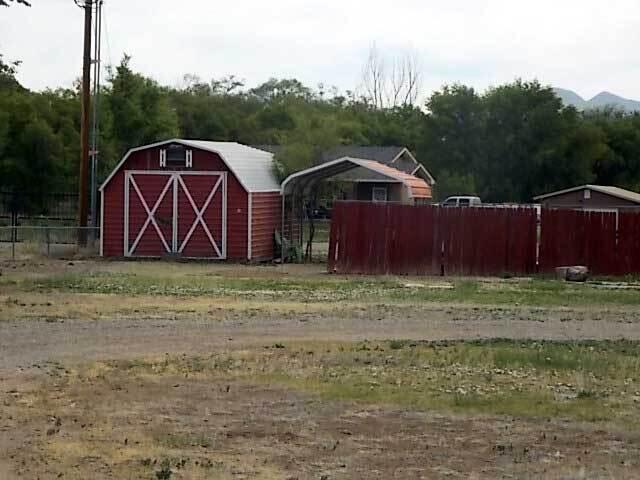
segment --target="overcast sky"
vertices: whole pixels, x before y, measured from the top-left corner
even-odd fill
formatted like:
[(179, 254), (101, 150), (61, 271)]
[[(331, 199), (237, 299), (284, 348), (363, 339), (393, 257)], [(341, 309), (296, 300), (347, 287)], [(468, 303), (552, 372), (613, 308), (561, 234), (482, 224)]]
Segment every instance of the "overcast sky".
[[(392, 56), (401, 51), (413, 50), (421, 61), (426, 94), (446, 83), (461, 82), (481, 89), (520, 77), (574, 90), (588, 98), (605, 89), (626, 97), (640, 99), (640, 2), (636, 0), (540, 0), (524, 2), (517, 0), (274, 0), (266, 1), (250, 0), (105, 0), (104, 63), (118, 63), (124, 51), (133, 56), (132, 67), (166, 84), (178, 85), (184, 73), (194, 73), (205, 79), (234, 74), (253, 86), (272, 77), (295, 77), (312, 87), (321, 82), (345, 90), (357, 87), (369, 47), (374, 41), (380, 51)], [(33, 7), (0, 8), (0, 52), (8, 59), (23, 60), (19, 79), (29, 88), (69, 86), (81, 71), (83, 15), (72, 0), (32, 0)]]

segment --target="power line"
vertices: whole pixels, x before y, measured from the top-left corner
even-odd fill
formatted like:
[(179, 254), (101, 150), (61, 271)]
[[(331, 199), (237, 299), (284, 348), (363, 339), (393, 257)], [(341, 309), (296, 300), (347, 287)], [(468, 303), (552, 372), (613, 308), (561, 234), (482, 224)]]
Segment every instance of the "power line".
[(94, 21), (94, 76), (93, 99), (93, 116), (92, 135), (91, 158), (91, 187), (90, 198), (91, 206), (90, 210), (91, 214), (91, 227), (98, 228), (97, 189), (97, 178), (99, 154), (100, 128), (100, 97), (101, 59), (102, 12), (103, 0), (95, 0), (96, 10), (96, 15)]
[(102, 14), (104, 25), (105, 38), (107, 49), (108, 65), (113, 65), (111, 50), (110, 45), (110, 38), (108, 25), (107, 14), (107, 8), (105, 7), (104, 6)]
[(88, 222), (89, 198), (89, 152), (90, 148), (89, 141), (89, 130), (91, 103), (91, 71), (92, 17), (94, 0), (86, 0), (82, 2), (79, 0), (74, 0), (75, 4), (84, 10), (84, 29), (83, 52), (83, 62), (81, 112), (81, 152), (79, 170), (78, 221), (78, 225), (80, 229), (77, 240), (80, 247), (86, 246), (87, 242), (87, 231), (82, 227), (86, 227)]

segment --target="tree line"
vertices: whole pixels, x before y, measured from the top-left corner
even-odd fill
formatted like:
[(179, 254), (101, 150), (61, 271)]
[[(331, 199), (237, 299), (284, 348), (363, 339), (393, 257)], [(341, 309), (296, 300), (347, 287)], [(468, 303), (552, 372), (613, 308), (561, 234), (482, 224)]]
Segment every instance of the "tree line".
[[(313, 164), (321, 151), (342, 144), (373, 145), (400, 145), (409, 147), (437, 180), (437, 195), (441, 198), (450, 194), (476, 194), (491, 202), (530, 202), (535, 195), (584, 183), (596, 183), (640, 190), (640, 117), (610, 109), (585, 113), (563, 105), (551, 88), (534, 81), (516, 81), (480, 92), (462, 84), (448, 85), (431, 94), (424, 105), (416, 105), (416, 84), (399, 84), (404, 75), (414, 83), (416, 74), (410, 59), (391, 70), (388, 96), (380, 96), (384, 88), (380, 65), (370, 57), (367, 68), (374, 74), (363, 93), (345, 92), (323, 85), (312, 88), (294, 79), (272, 79), (253, 89), (233, 75), (208, 81), (187, 74), (181, 86), (166, 86), (133, 70), (126, 55), (118, 65), (109, 69), (100, 104), (100, 150), (99, 179), (104, 179), (128, 148), (175, 137), (239, 142), (247, 145), (274, 144), (284, 145), (275, 165), (280, 177)], [(15, 79), (20, 63), (5, 61), (0, 54), (0, 190), (53, 192), (76, 191), (80, 140), (80, 85), (38, 92), (27, 90)]]

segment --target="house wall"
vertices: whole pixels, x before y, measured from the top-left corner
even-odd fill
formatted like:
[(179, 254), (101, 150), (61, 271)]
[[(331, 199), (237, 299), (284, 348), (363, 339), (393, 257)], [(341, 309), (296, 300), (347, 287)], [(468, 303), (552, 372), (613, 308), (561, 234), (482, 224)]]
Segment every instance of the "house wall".
[(355, 187), (356, 193), (356, 199), (362, 201), (372, 201), (373, 197), (373, 188), (387, 188), (387, 201), (392, 202), (404, 202), (406, 197), (403, 193), (404, 185), (399, 183), (381, 182), (364, 182), (362, 183), (357, 183)]
[(265, 193), (251, 193), (252, 213), (251, 251), (250, 260), (266, 260), (274, 258), (275, 254), (275, 244), (274, 235), (275, 231), (281, 229), (282, 218), (281, 214), (282, 210), (282, 197), (279, 192), (269, 192)]
[(616, 197), (592, 190), (590, 199), (585, 199), (584, 196), (585, 189), (577, 191), (570, 192), (542, 200), (541, 205), (550, 208), (579, 208), (583, 209), (594, 208), (594, 209), (601, 208), (636, 207), (640, 207), (638, 204)]
[[(103, 257), (124, 257), (124, 182), (126, 170), (141, 170), (172, 171), (181, 170), (173, 168), (170, 170), (159, 166), (160, 147), (153, 147), (148, 149), (132, 153), (111, 180), (104, 190), (103, 251)], [(221, 171), (228, 172), (227, 181), (227, 259), (246, 259), (248, 242), (248, 194), (237, 179), (218, 155), (213, 153), (192, 148), (193, 154), (193, 167), (180, 169), (187, 171)]]

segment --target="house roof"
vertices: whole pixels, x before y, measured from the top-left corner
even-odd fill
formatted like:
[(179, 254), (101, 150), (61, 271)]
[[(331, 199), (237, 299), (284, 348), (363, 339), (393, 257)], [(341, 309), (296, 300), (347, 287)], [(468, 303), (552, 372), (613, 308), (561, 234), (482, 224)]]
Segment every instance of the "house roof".
[(168, 144), (176, 143), (214, 153), (220, 156), (229, 169), (248, 192), (280, 191), (280, 186), (273, 169), (273, 154), (268, 152), (233, 142), (217, 142), (198, 140), (173, 139), (134, 148), (128, 151), (121, 161), (99, 189), (103, 190), (109, 182), (126, 161), (131, 154), (135, 152)]
[(426, 181), (413, 175), (406, 173), (394, 168), (372, 160), (347, 157), (343, 157), (297, 172), (291, 175), (283, 182), (281, 191), (283, 195), (289, 194), (297, 187), (303, 190), (307, 188), (314, 183), (359, 167), (367, 169), (383, 175), (399, 183), (406, 185), (409, 189), (411, 197), (416, 198), (431, 198), (431, 188)]
[(582, 190), (591, 190), (608, 195), (631, 202), (640, 204), (640, 194), (632, 191), (613, 186), (606, 186), (586, 184), (588, 185), (583, 185), (538, 196), (534, 197), (534, 200), (542, 200)]
[(432, 198), (431, 188), (426, 181), (411, 174), (406, 173), (402, 171), (376, 161), (368, 160), (363, 160), (365, 164), (360, 166), (368, 168), (388, 177), (403, 183), (410, 188), (412, 198)]
[[(373, 160), (385, 164), (390, 164), (396, 160), (407, 148), (399, 146), (370, 146), (348, 145), (344, 145), (336, 147), (324, 152), (316, 160), (316, 164), (326, 163), (338, 159), (347, 157)], [(271, 145), (265, 144), (263, 145), (254, 145), (254, 147), (271, 153), (276, 154), (282, 150), (283, 146), (279, 145)]]
[(400, 146), (370, 146), (348, 145), (339, 146), (325, 152), (321, 156), (322, 163), (346, 157), (372, 160), (386, 165), (393, 163), (407, 148)]
[[(429, 184), (433, 185), (437, 182), (429, 172), (415, 157), (408, 148), (401, 146), (373, 146), (351, 145), (342, 145), (323, 152), (316, 160), (317, 164), (325, 163), (346, 157), (351, 158), (366, 159), (375, 161), (385, 165), (389, 165), (408, 174), (414, 175), (421, 171), (428, 180)], [(282, 149), (282, 145), (256, 145), (253, 147), (276, 154)], [(395, 163), (406, 152), (414, 164), (400, 163)]]

